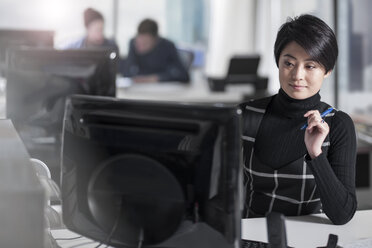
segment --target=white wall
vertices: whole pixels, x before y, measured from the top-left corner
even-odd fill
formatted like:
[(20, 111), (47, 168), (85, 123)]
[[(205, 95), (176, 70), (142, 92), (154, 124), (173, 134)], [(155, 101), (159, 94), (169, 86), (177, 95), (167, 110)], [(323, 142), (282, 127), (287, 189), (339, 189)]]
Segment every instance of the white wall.
[(276, 0), (258, 0), (257, 3), (257, 8), (255, 36), (255, 49), (261, 56), (260, 66), (258, 72), (260, 75), (269, 77), (269, 82), (268, 89), (271, 94), (273, 94), (277, 92), (279, 88), (278, 70), (275, 62), (274, 53), (274, 45), (277, 33), (281, 24), (283, 21), (281, 20), (282, 16), (282, 9), (281, 2)]
[(232, 56), (238, 54), (245, 54), (254, 53), (254, 47), (253, 43), (254, 35), (254, 26), (255, 6), (254, 1), (240, 0), (214, 0), (211, 4), (209, 28), (209, 44), (206, 59), (206, 65), (205, 72), (208, 77), (224, 77), (226, 74), (229, 61)]

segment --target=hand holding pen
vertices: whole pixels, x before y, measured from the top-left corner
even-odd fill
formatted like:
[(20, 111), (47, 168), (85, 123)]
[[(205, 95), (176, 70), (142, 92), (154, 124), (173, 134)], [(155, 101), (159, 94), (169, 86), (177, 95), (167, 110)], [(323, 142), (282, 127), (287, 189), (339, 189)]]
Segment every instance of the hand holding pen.
[(325, 139), (329, 132), (329, 128), (328, 124), (322, 119), (334, 109), (330, 108), (320, 114), (318, 110), (310, 110), (303, 116), (308, 118), (308, 123), (301, 128), (302, 130), (306, 128), (304, 140), (308, 153), (312, 159), (318, 156), (322, 153), (322, 145)]
[[(329, 108), (325, 111), (320, 114), (321, 119), (322, 118), (324, 117), (332, 111), (334, 109), (331, 107)], [(308, 123), (304, 124), (301, 128), (301, 130), (303, 130), (307, 128), (308, 127)], [(309, 117), (307, 116), (306, 115), (305, 113), (305, 116), (306, 117)], [(322, 121), (324, 122), (323, 118)]]

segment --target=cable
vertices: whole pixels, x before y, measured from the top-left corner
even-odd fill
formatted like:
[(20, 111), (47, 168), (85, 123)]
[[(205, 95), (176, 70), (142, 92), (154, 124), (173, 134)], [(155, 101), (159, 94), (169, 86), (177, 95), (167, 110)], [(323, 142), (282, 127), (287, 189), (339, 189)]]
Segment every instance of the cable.
[[(93, 248), (99, 248), (101, 245), (106, 244), (106, 248), (110, 247), (109, 246), (109, 243), (118, 226), (120, 218), (122, 207), (122, 199), (120, 199), (120, 206), (118, 215), (112, 228), (109, 234), (106, 238), (104, 242), (101, 242), (96, 246)], [(139, 233), (138, 244), (137, 248), (142, 248), (143, 244), (144, 234), (143, 228), (141, 228)], [(68, 248), (75, 248), (88, 244), (95, 243), (95, 241), (90, 241), (92, 242), (87, 242), (70, 247)], [(78, 237), (71, 238), (71, 240), (81, 238), (82, 236)], [(67, 239), (59, 239), (62, 240), (69, 240), (69, 238), (65, 238)]]
[(98, 248), (104, 243), (100, 242), (97, 246), (93, 247), (96, 248)]
[[(117, 228), (119, 221), (121, 213), (122, 203), (122, 198), (120, 201), (120, 207), (118, 217), (117, 217), (115, 222), (110, 233), (107, 238), (105, 242), (104, 243), (106, 244), (106, 248), (107, 248), (110, 246), (108, 245), (111, 240), (112, 237)], [(142, 248), (144, 236), (144, 233), (143, 228), (141, 228), (139, 233), (138, 244), (138, 248)]]
[[(119, 222), (120, 212), (119, 215), (115, 222), (113, 227), (110, 233), (107, 237), (104, 243), (107, 244), (111, 241), (112, 236), (116, 230), (117, 227)], [(121, 208), (120, 206), (120, 210), (121, 212)]]
[(95, 243), (97, 242), (95, 241), (88, 241), (90, 242), (86, 242), (75, 245), (68, 247), (69, 248), (76, 248), (80, 247), (84, 245)]
[(73, 240), (83, 238), (83, 236), (76, 236), (78, 237), (66, 238), (55, 238), (56, 241), (69, 240)]
[[(122, 207), (122, 198), (120, 198), (120, 206), (119, 210), (118, 215), (114, 224), (111, 230), (111, 231), (107, 237), (104, 243), (106, 244), (106, 248), (108, 247), (109, 242), (110, 242), (113, 235), (116, 230), (116, 229), (118, 225), (121, 213)], [(102, 244), (101, 242), (100, 246)], [(97, 246), (96, 248), (98, 248)]]
[(138, 248), (141, 248), (143, 243), (144, 234), (143, 233), (143, 228), (140, 229), (139, 237)]

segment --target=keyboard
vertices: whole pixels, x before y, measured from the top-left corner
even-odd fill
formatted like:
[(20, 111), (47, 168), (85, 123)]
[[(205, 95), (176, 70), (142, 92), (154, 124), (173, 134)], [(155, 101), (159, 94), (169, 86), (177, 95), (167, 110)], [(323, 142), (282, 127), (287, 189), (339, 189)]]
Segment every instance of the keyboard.
[(241, 242), (241, 248), (269, 248), (269, 244), (264, 242), (249, 240), (242, 239)]
[[(264, 242), (250, 240), (242, 239), (241, 242), (241, 248), (268, 248), (270, 247), (268, 243)], [(286, 248), (294, 248), (292, 247), (286, 246), (288, 247)]]

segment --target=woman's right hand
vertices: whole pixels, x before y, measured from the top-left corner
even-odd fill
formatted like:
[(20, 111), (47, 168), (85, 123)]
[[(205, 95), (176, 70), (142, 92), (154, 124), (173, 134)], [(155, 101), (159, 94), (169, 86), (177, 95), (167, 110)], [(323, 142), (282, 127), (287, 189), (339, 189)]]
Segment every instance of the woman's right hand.
[(305, 131), (305, 135), (304, 140), (309, 156), (313, 159), (318, 156), (322, 153), (322, 145), (325, 139), (329, 132), (329, 127), (327, 123), (322, 119), (318, 110), (310, 110), (303, 116), (308, 118), (308, 126)]

